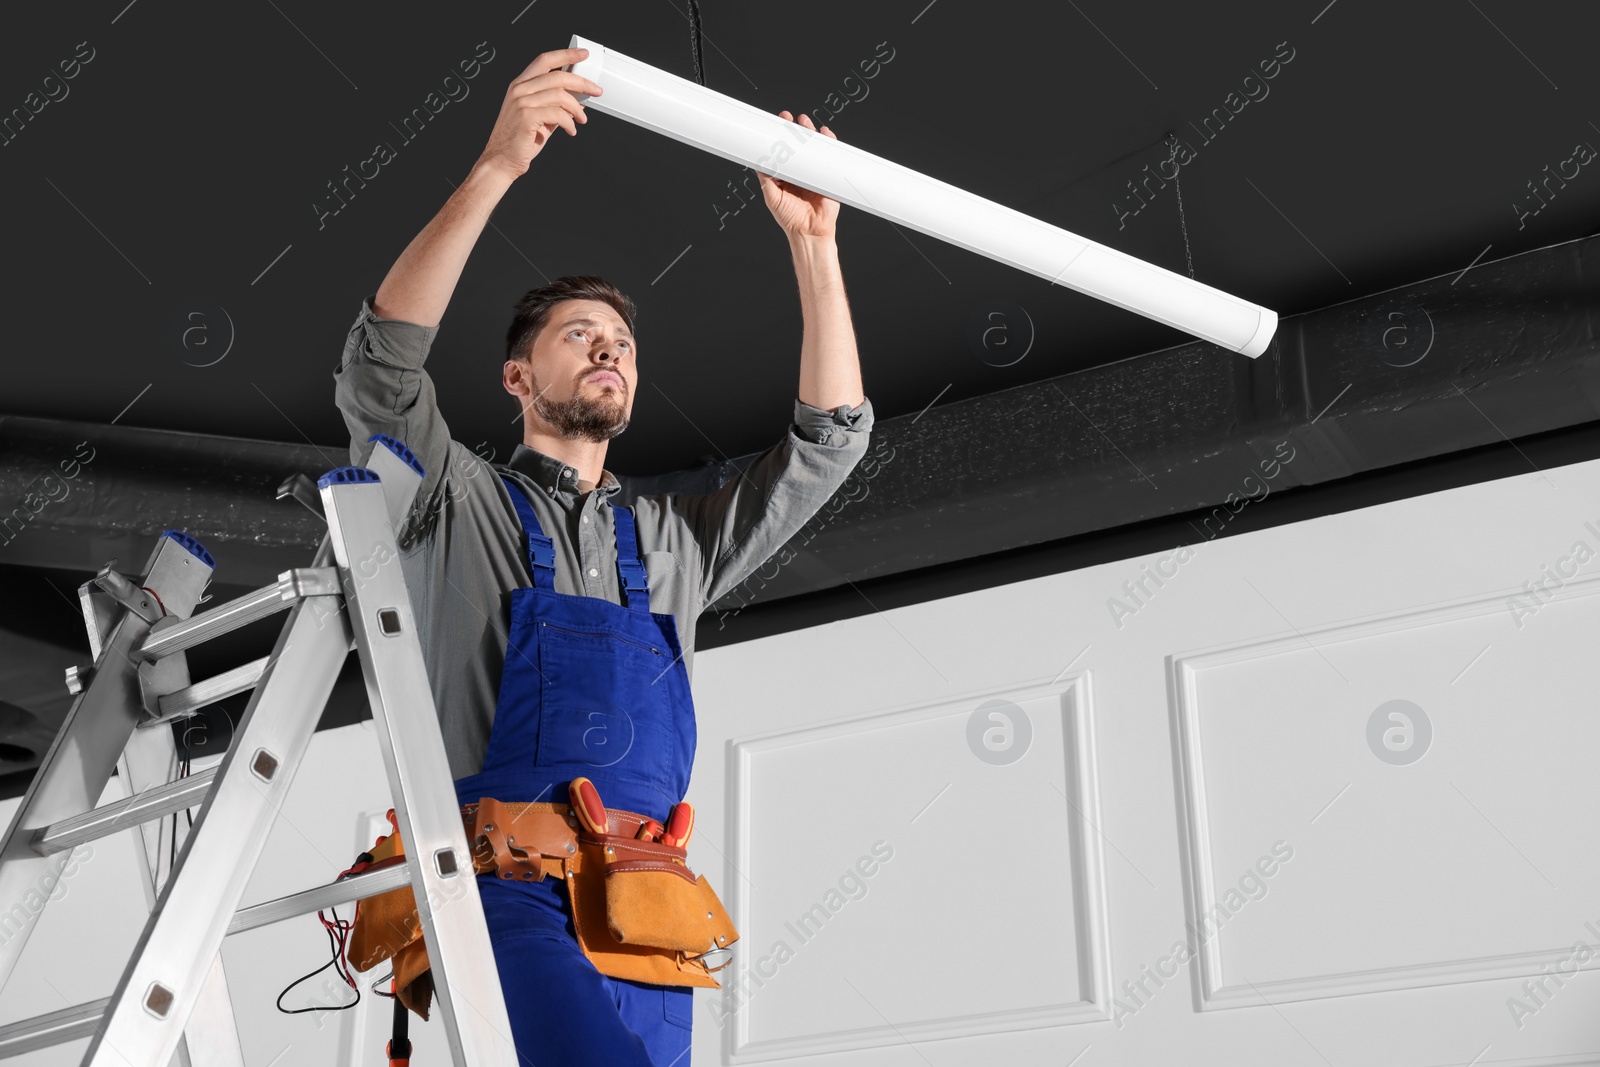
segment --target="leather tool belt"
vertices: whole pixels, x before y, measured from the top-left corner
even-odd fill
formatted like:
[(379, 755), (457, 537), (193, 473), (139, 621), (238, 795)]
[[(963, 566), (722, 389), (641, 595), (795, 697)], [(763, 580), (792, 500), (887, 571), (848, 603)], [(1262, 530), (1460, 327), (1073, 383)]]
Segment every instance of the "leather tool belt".
[[(687, 868), (686, 849), (638, 837), (641, 828), (654, 821), (636, 813), (605, 807), (605, 833), (589, 832), (568, 804), (552, 802), (504, 803), (488, 797), (461, 808), (476, 874), (495, 874), (504, 880), (537, 881), (547, 877), (562, 879), (567, 885), (574, 927), (581, 949), (600, 974), (652, 984), (721, 988), (713, 974), (732, 960), (728, 948), (740, 936), (706, 879)], [(360, 901), (347, 950), (350, 962), (363, 971), (392, 956), (397, 994), (403, 1004), (426, 1019), (432, 996), (431, 975), (412, 889), (408, 885)], [(375, 867), (402, 854), (397, 830), (371, 850)]]

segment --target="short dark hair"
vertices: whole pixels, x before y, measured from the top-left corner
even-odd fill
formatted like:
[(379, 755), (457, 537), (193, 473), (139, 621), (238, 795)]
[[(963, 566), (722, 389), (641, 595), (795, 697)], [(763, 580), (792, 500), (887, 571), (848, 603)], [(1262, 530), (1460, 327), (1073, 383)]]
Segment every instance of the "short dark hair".
[(507, 360), (526, 360), (556, 303), (571, 300), (592, 300), (605, 302), (617, 311), (632, 334), (637, 310), (634, 302), (611, 283), (597, 276), (578, 275), (561, 277), (541, 287), (529, 291), (515, 304), (515, 315), (507, 333)]

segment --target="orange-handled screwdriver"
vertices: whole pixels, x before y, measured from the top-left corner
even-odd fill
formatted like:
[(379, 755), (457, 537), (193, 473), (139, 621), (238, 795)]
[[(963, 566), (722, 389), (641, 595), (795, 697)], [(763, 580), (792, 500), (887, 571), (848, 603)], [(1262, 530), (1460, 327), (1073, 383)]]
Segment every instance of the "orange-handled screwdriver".
[(662, 843), (675, 847), (685, 848), (694, 828), (694, 810), (688, 802), (680, 802), (672, 806), (665, 830), (661, 836)]
[(571, 780), (569, 787), (569, 799), (572, 807), (587, 830), (592, 834), (603, 835), (608, 832), (608, 821), (606, 811), (596, 788), (592, 782), (584, 776)]

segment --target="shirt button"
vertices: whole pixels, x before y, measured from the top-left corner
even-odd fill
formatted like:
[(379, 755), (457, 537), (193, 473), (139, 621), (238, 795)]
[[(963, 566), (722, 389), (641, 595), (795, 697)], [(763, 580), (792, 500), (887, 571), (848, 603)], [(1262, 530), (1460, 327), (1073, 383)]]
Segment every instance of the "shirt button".
[(591, 577), (594, 577), (598, 575), (598, 571), (594, 568), (590, 568), (588, 572)]
[(552, 486), (547, 486), (547, 491), (554, 495), (555, 488), (552, 484)]
[(590, 521), (588, 515), (581, 516), (581, 520), (583, 523), (587, 523)]

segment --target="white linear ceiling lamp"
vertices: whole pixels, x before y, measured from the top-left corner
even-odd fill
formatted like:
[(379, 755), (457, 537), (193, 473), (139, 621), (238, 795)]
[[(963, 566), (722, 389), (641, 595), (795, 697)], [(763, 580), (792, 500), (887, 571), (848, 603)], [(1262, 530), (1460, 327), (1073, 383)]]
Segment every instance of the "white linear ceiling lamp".
[(575, 34), (570, 46), (589, 50), (587, 58), (567, 68), (602, 86), (603, 97), (575, 94), (585, 107), (614, 116), (936, 238), (1131, 311), (1252, 358), (1264, 353), (1277, 328), (1277, 313), (912, 170), (611, 50)]

